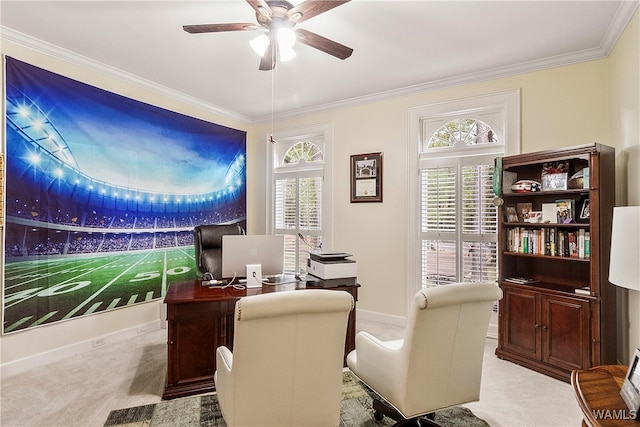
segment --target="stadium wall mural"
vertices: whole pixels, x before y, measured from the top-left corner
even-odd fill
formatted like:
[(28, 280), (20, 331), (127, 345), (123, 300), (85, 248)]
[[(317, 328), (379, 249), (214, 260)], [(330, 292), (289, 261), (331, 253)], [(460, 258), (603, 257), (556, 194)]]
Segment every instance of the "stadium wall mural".
[(170, 282), (197, 278), (192, 231), (195, 225), (207, 223), (246, 223), (246, 132), (229, 128), (139, 102), (6, 57), (5, 62), (6, 129), (5, 152), (6, 188), (3, 293), (3, 334), (163, 298)]

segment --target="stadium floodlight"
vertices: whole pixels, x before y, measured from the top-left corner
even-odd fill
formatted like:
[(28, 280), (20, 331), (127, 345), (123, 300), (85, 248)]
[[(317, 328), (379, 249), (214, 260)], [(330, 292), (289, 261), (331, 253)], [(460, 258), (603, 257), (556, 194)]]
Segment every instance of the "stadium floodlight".
[(18, 113), (21, 118), (25, 118), (30, 116), (30, 109), (26, 106), (22, 106), (18, 108)]
[(34, 164), (35, 165), (39, 164), (41, 160), (40, 156), (36, 153), (32, 153), (31, 155), (30, 153), (29, 159), (30, 163)]

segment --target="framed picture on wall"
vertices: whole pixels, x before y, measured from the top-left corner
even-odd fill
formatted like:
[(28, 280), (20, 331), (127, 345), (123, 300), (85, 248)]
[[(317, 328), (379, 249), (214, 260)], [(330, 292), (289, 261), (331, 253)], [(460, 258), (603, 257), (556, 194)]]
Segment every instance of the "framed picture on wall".
[(382, 202), (382, 153), (376, 153), (351, 155), (351, 182), (350, 189), (352, 203), (361, 202)]

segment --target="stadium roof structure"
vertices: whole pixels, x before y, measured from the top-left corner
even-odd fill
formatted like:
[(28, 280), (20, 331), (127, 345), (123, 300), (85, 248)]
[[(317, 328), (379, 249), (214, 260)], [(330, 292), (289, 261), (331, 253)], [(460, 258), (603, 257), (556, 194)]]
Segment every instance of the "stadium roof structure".
[(11, 164), (20, 170), (14, 171), (23, 179), (23, 184), (40, 186), (77, 202), (92, 205), (107, 205), (117, 209), (140, 211), (177, 211), (193, 210), (193, 205), (201, 204), (203, 209), (220, 201), (235, 197), (244, 193), (246, 182), (246, 159), (243, 153), (238, 154), (229, 165), (223, 182), (220, 187), (211, 192), (197, 193), (166, 193), (149, 191), (118, 185), (94, 178), (81, 170), (64, 138), (55, 125), (33, 100), (22, 93), (21, 97), (7, 97), (6, 112), (9, 131), (15, 132), (15, 136), (24, 143), (15, 145), (24, 151), (11, 153), (13, 158), (22, 160)]

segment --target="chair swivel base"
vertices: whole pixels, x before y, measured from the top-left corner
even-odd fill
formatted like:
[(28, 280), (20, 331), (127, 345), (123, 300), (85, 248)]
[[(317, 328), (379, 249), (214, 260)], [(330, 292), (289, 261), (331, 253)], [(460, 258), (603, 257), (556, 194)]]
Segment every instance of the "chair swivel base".
[(392, 427), (410, 426), (431, 427), (441, 427), (434, 421), (435, 413), (430, 413), (425, 415), (407, 419), (404, 418), (402, 414), (389, 404), (387, 402), (374, 398), (373, 400), (374, 420), (381, 421), (385, 415), (386, 416), (396, 421), (397, 421)]

